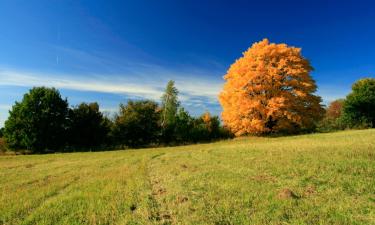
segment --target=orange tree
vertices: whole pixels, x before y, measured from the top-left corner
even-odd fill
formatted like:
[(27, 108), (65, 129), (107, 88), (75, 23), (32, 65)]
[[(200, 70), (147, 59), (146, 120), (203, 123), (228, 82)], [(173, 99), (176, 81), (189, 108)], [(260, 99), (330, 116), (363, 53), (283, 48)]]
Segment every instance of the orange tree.
[(226, 82), (222, 91), (219, 96), (219, 100), (223, 108), (222, 118), (226, 126), (237, 136), (247, 134), (259, 134), (275, 132), (297, 132), (303, 130), (308, 130), (314, 128), (317, 120), (321, 118), (324, 112), (321, 104), (321, 98), (314, 94), (317, 88), (315, 82), (309, 74), (313, 69), (308, 60), (301, 55), (301, 48), (290, 47), (285, 44), (278, 44), (270, 43), (266, 38), (265, 40), (253, 44), (242, 56), (232, 64), (224, 78)]

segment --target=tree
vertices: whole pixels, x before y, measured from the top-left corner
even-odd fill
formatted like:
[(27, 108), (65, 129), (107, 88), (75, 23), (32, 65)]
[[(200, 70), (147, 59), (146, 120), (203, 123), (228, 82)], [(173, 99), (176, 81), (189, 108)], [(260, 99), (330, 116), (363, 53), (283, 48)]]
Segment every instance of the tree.
[(216, 116), (210, 116), (212, 115), (208, 112), (205, 112), (201, 117), (206, 127), (208, 133), (209, 139), (216, 139), (220, 138), (220, 122), (218, 117)]
[(10, 111), (9, 116), (5, 124), (4, 135), (9, 146), (14, 149), (26, 149), (35, 152), (45, 152), (45, 150), (57, 150), (63, 148), (66, 141), (66, 134), (68, 110), (68, 101), (62, 99), (59, 91), (53, 88), (39, 87), (35, 87), (23, 96), (22, 102), (16, 102)]
[(343, 120), (351, 127), (375, 127), (375, 78), (365, 78), (358, 81), (354, 83), (352, 87), (352, 91), (346, 98), (345, 104), (343, 106)]
[(318, 123), (318, 131), (325, 132), (344, 129), (344, 124), (341, 117), (342, 115), (342, 111), (343, 105), (345, 101), (344, 99), (337, 99), (339, 100), (332, 101), (327, 108), (325, 112), (324, 118)]
[(4, 133), (4, 128), (0, 128), (0, 138), (3, 137)]
[(110, 129), (108, 122), (101, 112), (100, 112), (98, 103), (94, 102), (95, 103), (82, 103), (70, 110), (69, 115), (69, 120), (70, 124), (69, 129), (69, 145), (73, 147), (84, 148), (90, 148), (97, 147), (105, 143)]
[(326, 116), (327, 118), (336, 119), (340, 118), (342, 111), (343, 105), (345, 101), (344, 99), (339, 99), (331, 102), (326, 110)]
[(124, 144), (128, 146), (133, 147), (144, 146), (157, 141), (159, 126), (158, 122), (160, 117), (160, 112), (159, 112), (157, 103), (149, 100), (134, 101), (130, 100), (126, 105), (121, 104), (119, 113), (115, 119), (113, 134), (118, 144)]
[(170, 80), (167, 85), (164, 93), (161, 99), (161, 122), (162, 134), (162, 138), (164, 142), (168, 143), (174, 139), (175, 139), (175, 133), (177, 114), (180, 103), (178, 100), (178, 91), (173, 80)]
[(312, 129), (315, 127), (316, 121), (322, 117), (324, 111), (321, 105), (321, 97), (314, 95), (317, 88), (315, 81), (311, 78), (310, 73), (313, 69), (308, 60), (301, 55), (301, 48), (290, 47), (285, 44), (278, 44), (270, 43), (266, 38), (262, 41), (254, 44), (233, 64), (232, 64), (224, 78), (226, 82), (222, 91), (218, 97), (223, 108), (222, 118), (227, 127), (238, 136), (246, 134), (260, 134), (274, 132), (294, 132)]
[(181, 108), (180, 107), (176, 116), (176, 126), (175, 141), (181, 143), (187, 143), (191, 142), (191, 132), (193, 128), (194, 124), (193, 123), (194, 120), (186, 110), (182, 107)]

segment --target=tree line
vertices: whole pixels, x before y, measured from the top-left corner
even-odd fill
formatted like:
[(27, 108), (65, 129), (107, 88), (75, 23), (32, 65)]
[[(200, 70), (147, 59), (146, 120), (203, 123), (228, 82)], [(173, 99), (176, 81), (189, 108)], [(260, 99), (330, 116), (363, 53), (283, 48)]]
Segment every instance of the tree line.
[(311, 132), (324, 132), (343, 129), (362, 128), (375, 128), (375, 78), (361, 79), (353, 84), (352, 91), (346, 98), (334, 101), (326, 108), (322, 103), (322, 98), (316, 94), (317, 86), (310, 74), (313, 69), (308, 59), (302, 56), (301, 48), (292, 47), (285, 44), (274, 44), (265, 39), (254, 44), (238, 59), (232, 64), (224, 77), (225, 83), (222, 91), (219, 95), (219, 101), (223, 109), (222, 116), (224, 127), (217, 116), (212, 116), (207, 112), (198, 117), (192, 117), (178, 102), (178, 92), (173, 81), (168, 82), (165, 92), (161, 98), (161, 104), (148, 100), (131, 100), (124, 104), (120, 104), (119, 111), (114, 118), (109, 118), (100, 112), (98, 103), (82, 103), (69, 109), (67, 100), (62, 99), (57, 89), (41, 87), (31, 89), (29, 93), (25, 94), (22, 101), (15, 103), (0, 135), (4, 134), (7, 144), (13, 149), (27, 149), (33, 152), (58, 151), (70, 151), (82, 149), (90, 150), (111, 148), (137, 147), (181, 144), (203, 142), (246, 135), (293, 134)]
[(82, 103), (69, 109), (68, 99), (63, 99), (57, 89), (44, 87), (35, 87), (23, 96), (22, 101), (15, 103), (10, 111), (2, 132), (9, 148), (15, 150), (27, 150), (32, 153), (83, 151), (88, 150), (100, 150), (131, 147), (132, 148), (151, 146), (170, 145), (204, 142), (232, 137), (231, 133), (222, 126), (218, 117), (207, 112), (198, 117), (191, 116), (180, 104), (178, 100), (178, 92), (173, 81), (169, 81), (164, 94), (161, 99), (161, 104), (151, 100), (130, 100), (125, 104), (120, 104), (119, 111), (112, 119), (100, 112), (98, 103)]
[(322, 120), (318, 122), (317, 130), (321, 132), (326, 132), (338, 130), (349, 129), (353, 129), (375, 128), (375, 78), (365, 78), (359, 80), (352, 85), (352, 92), (347, 95), (345, 99), (338, 99), (331, 102), (325, 110), (325, 114)]

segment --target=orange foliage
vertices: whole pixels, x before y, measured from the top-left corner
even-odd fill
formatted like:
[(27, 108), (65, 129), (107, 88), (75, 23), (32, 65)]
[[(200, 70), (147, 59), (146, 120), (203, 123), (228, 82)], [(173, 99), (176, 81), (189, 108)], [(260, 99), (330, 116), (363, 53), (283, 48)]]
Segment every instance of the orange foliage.
[(257, 134), (282, 131), (295, 132), (301, 129), (308, 129), (314, 127), (316, 120), (322, 117), (323, 111), (321, 104), (321, 98), (313, 94), (317, 88), (315, 82), (309, 74), (313, 69), (307, 59), (303, 58), (300, 48), (289, 47), (285, 44), (278, 44), (270, 43), (266, 38), (262, 41), (254, 44), (236, 62), (232, 64), (224, 78), (226, 82), (222, 91), (219, 96), (219, 100), (223, 108), (222, 117), (224, 122), (237, 136), (245, 134)]
[(211, 118), (212, 120), (211, 114), (209, 112), (205, 112), (201, 117), (206, 127), (209, 131), (212, 131)]
[(340, 99), (338, 100), (336, 100), (330, 103), (326, 111), (326, 117), (330, 118), (335, 119), (339, 118), (341, 115), (344, 102), (344, 100)]

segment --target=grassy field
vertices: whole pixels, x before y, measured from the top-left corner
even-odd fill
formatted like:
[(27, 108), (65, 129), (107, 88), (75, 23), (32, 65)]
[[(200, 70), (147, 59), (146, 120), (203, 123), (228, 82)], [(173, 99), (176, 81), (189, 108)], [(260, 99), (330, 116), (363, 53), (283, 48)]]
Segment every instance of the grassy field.
[(244, 138), (216, 143), (167, 148), (89, 153), (81, 153), (17, 156), (0, 156), (0, 224), (375, 224), (375, 130), (364, 130), (275, 138)]

